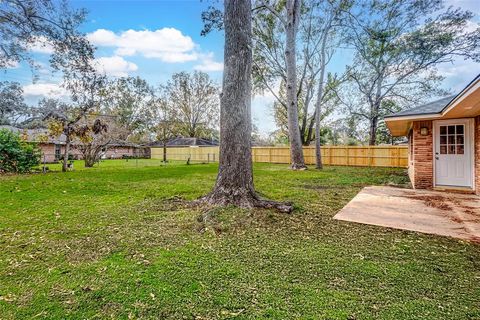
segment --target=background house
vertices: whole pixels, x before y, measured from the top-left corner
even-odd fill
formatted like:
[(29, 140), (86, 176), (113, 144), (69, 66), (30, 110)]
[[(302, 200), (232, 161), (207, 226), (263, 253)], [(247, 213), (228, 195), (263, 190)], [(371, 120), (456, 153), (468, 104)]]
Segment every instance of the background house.
[[(36, 143), (40, 149), (42, 154), (41, 161), (47, 163), (57, 162), (62, 156), (65, 150), (66, 138), (64, 134), (62, 134), (58, 137), (51, 137), (47, 129), (42, 128), (34, 129), (24, 129), (6, 125), (1, 125), (0, 129), (7, 129), (20, 135), (23, 140)], [(126, 157), (149, 157), (149, 147), (136, 144), (124, 141), (113, 141), (104, 152), (102, 158), (111, 159), (120, 159)], [(70, 155), (73, 159), (80, 160), (84, 158), (79, 147), (79, 143), (74, 141), (71, 145)]]
[(456, 189), (480, 192), (480, 74), (471, 82), (457, 95), (448, 97), (420, 106), (385, 117), (386, 124), (393, 136), (408, 136), (409, 146), (409, 176), (414, 188), (430, 189), (434, 188), (447, 189)]

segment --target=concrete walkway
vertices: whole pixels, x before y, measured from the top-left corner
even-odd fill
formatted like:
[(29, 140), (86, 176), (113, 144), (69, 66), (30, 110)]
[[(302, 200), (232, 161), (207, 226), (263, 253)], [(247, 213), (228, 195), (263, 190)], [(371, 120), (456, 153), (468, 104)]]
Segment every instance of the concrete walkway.
[(365, 188), (342, 209), (334, 218), (340, 220), (420, 232), (453, 237), (480, 243), (480, 197), (475, 195), (442, 192), (425, 190), (417, 190), (388, 187), (373, 186)]

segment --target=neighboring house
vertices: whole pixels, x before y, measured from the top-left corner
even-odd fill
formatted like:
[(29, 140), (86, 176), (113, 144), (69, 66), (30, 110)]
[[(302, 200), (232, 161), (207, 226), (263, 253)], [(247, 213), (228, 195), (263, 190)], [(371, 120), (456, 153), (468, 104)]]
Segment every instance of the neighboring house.
[(420, 106), (384, 117), (392, 136), (407, 136), (409, 144), (409, 176), (414, 188), (423, 189), (454, 189), (474, 191), (480, 195), (480, 74), (457, 95), (448, 97)]
[[(50, 163), (57, 162), (62, 156), (65, 150), (65, 145), (66, 137), (62, 133), (59, 137), (53, 138), (49, 135), (48, 130), (43, 128), (35, 129), (24, 129), (11, 126), (1, 125), (0, 129), (7, 129), (13, 132), (19, 133), (22, 138), (26, 141), (36, 143), (40, 149), (42, 154), (41, 161), (43, 162)], [(119, 159), (125, 157), (149, 157), (149, 148), (144, 146), (137, 145), (129, 142), (119, 141), (114, 141), (103, 154), (102, 158), (115, 159)], [(83, 156), (79, 148), (79, 143), (72, 142), (70, 154), (73, 159), (83, 159)]]
[(133, 157), (150, 158), (150, 148), (147, 146), (135, 144), (127, 141), (113, 141), (108, 149), (103, 154), (102, 158), (107, 159), (117, 159), (127, 157)]

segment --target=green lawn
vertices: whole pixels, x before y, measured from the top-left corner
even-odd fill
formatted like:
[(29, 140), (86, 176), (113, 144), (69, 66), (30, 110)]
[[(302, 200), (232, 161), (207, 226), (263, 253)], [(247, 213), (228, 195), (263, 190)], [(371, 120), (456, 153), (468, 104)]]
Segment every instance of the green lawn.
[(399, 184), (406, 182), (404, 169), (328, 167), (321, 171), (290, 172), (285, 165), (255, 164), (255, 184), (260, 193), (271, 199), (295, 201), (296, 209), (289, 215), (266, 210), (247, 211), (233, 208), (217, 209), (212, 213), (213, 219), (204, 225), (196, 220), (204, 209), (193, 207), (189, 201), (207, 193), (214, 183), (217, 168), (215, 164), (197, 165), (171, 164), (159, 167), (159, 162), (143, 160), (137, 163), (120, 161), (102, 162), (98, 168), (84, 169), (76, 162), (75, 172), (0, 177), (0, 319), (96, 319), (103, 318), (138, 319), (394, 319), (480, 319), (480, 246), (453, 239), (336, 221), (331, 219), (364, 185)]

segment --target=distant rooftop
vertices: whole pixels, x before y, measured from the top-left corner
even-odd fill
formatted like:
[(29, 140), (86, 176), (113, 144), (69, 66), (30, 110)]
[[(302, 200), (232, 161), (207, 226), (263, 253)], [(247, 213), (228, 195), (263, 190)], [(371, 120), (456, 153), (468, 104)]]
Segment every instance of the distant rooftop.
[[(219, 145), (218, 141), (201, 138), (187, 137), (177, 137), (168, 141), (167, 144), (168, 147), (177, 147), (198, 146), (217, 146)], [(164, 144), (160, 141), (156, 141), (151, 144), (152, 147), (160, 147)]]
[[(0, 129), (7, 129), (13, 132), (17, 133), (24, 139), (29, 142), (43, 143), (48, 144), (66, 144), (66, 137), (63, 133), (58, 137), (53, 137), (49, 135), (48, 129), (43, 128), (33, 129), (28, 129), (18, 128), (13, 126), (7, 125), (0, 125)], [(141, 147), (137, 144), (126, 141), (118, 140), (114, 140), (108, 145), (118, 147)], [(73, 141), (73, 144), (78, 143), (78, 139), (77, 141)]]

